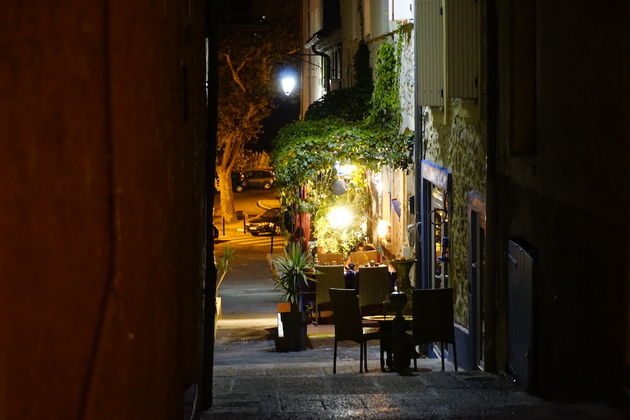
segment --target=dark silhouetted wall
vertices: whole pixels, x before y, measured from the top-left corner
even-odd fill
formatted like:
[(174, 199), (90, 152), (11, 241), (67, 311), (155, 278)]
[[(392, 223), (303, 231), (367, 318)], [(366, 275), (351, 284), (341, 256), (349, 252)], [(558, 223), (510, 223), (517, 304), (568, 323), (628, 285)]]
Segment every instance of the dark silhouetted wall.
[(0, 419), (180, 419), (184, 412), (184, 392), (201, 381), (201, 286), (205, 268), (207, 130), (204, 84), (203, 1), (101, 1), (55, 0), (28, 2), (6, 0), (0, 15), (0, 92), (0, 302)]
[(534, 366), (534, 391), (545, 397), (560, 400), (596, 400), (619, 401), (622, 393), (623, 373), (627, 366), (629, 258), (630, 254), (630, 187), (627, 181), (630, 160), (629, 135), (630, 120), (628, 64), (630, 37), (627, 27), (630, 8), (625, 1), (608, 0), (595, 4), (584, 1), (530, 1), (524, 9), (520, 1), (499, 2), (499, 128), (498, 229), (500, 243), (498, 257), (501, 267), (498, 280), (497, 366), (505, 366), (509, 328), (507, 292), (507, 261), (505, 254), (508, 238), (522, 238), (533, 246), (537, 254), (534, 271), (534, 347), (530, 356)]

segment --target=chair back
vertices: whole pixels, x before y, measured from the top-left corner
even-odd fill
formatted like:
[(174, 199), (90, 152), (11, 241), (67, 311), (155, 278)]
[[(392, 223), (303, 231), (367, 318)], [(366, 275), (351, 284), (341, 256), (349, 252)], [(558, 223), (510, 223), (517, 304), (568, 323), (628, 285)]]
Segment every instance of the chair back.
[(339, 253), (323, 253), (317, 255), (317, 260), (318, 264), (323, 265), (339, 265), (339, 264), (343, 265), (344, 261), (343, 254)]
[(314, 268), (322, 274), (315, 275), (316, 285), (315, 289), (316, 293), (316, 305), (320, 305), (331, 302), (329, 292), (329, 288), (333, 288), (344, 289), (345, 283), (343, 265), (316, 265)]
[(414, 289), (412, 297), (413, 319), (412, 324), (414, 344), (420, 344), (432, 342), (454, 342), (454, 321), (453, 292), (453, 288), (445, 288), (441, 289)]
[(391, 284), (388, 269), (386, 266), (381, 266), (377, 267), (364, 267), (359, 270), (359, 306), (363, 309), (367, 306), (376, 305), (380, 305), (380, 313), (382, 313), (382, 303), (388, 296), (391, 291)]
[(381, 259), (381, 256), (379, 251), (377, 250), (367, 250), (369, 251), (364, 251), (364, 253), (369, 262), (374, 261), (380, 263)]
[(362, 337), (362, 324), (358, 298), (354, 289), (344, 289), (330, 288), (329, 292), (331, 300), (333, 312), (333, 317), (335, 328), (335, 336), (337, 340), (349, 340), (360, 341)]
[(349, 258), (351, 263), (352, 262), (357, 266), (363, 266), (368, 264), (369, 260), (365, 252), (361, 251), (356, 251), (358, 252), (350, 252)]

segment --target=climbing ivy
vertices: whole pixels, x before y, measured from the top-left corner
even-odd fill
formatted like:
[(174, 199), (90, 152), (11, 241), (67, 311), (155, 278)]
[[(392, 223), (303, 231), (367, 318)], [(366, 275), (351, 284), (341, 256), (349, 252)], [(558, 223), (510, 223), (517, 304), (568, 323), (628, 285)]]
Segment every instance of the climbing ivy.
[[(294, 206), (296, 211), (312, 213), (315, 226), (324, 226), (323, 219), (326, 211), (334, 204), (338, 204), (342, 201), (351, 206), (358, 207), (356, 213), (365, 217), (368, 200), (365, 170), (377, 170), (385, 165), (397, 169), (408, 169), (412, 162), (413, 142), (413, 132), (399, 133), (401, 118), (399, 94), (399, 82), (401, 55), (404, 39), (402, 30), (395, 46), (386, 41), (378, 48), (374, 82), (369, 64), (369, 50), (364, 42), (360, 42), (354, 61), (356, 83), (353, 87), (330, 92), (310, 106), (303, 121), (298, 121), (283, 127), (275, 138), (272, 157), (284, 206)], [(331, 191), (331, 183), (338, 177), (334, 167), (338, 163), (353, 163), (360, 168), (347, 183), (348, 191), (342, 196), (335, 196)], [(352, 246), (365, 231), (361, 228), (362, 233), (320, 231), (317, 238), (332, 243), (340, 243), (343, 251)], [(307, 186), (308, 198), (298, 196), (298, 186)], [(365, 226), (365, 220), (358, 218), (356, 223)], [(356, 225), (351, 231), (358, 232)]]
[(376, 64), (374, 89), (370, 105), (370, 109), (366, 119), (369, 125), (376, 125), (383, 124), (393, 130), (398, 130), (401, 121), (399, 91), (400, 55), (390, 43), (384, 42), (379, 48), (377, 52), (377, 60)]
[(370, 103), (372, 96), (373, 89), (372, 72), (369, 63), (369, 50), (364, 41), (360, 41), (357, 51), (354, 56), (354, 68), (355, 84), (351, 87), (332, 91), (327, 93), (321, 98), (310, 105), (305, 115), (305, 120), (318, 120), (328, 118), (337, 118), (349, 121), (358, 121), (363, 120), (370, 111)]

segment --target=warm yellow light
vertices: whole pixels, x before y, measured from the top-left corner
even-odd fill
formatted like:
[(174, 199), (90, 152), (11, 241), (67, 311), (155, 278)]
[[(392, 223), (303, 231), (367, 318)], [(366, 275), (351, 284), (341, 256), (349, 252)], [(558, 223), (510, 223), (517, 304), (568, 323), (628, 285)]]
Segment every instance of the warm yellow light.
[(348, 209), (344, 207), (335, 207), (330, 210), (327, 216), (328, 221), (331, 227), (338, 229), (342, 229), (347, 227), (351, 225), (354, 219), (353, 213)]
[(380, 220), (378, 223), (377, 228), (377, 233), (379, 237), (380, 238), (384, 238), (387, 236), (389, 228), (389, 224), (388, 222), (384, 220)]
[(337, 163), (336, 168), (338, 175), (342, 177), (349, 176), (356, 170), (356, 165), (350, 164), (344, 164), (342, 165), (338, 164)]

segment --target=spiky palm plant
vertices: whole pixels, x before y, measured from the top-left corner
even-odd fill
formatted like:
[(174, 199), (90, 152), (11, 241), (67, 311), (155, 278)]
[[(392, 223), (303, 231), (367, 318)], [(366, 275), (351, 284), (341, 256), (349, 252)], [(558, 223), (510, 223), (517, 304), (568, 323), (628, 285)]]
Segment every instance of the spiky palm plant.
[(315, 281), (308, 276), (317, 273), (314, 269), (314, 263), (298, 244), (294, 243), (289, 245), (288, 249), (283, 256), (274, 261), (276, 272), (275, 288), (283, 291), (284, 298), (291, 303), (292, 311), (297, 310), (301, 288), (307, 286), (309, 280)]

